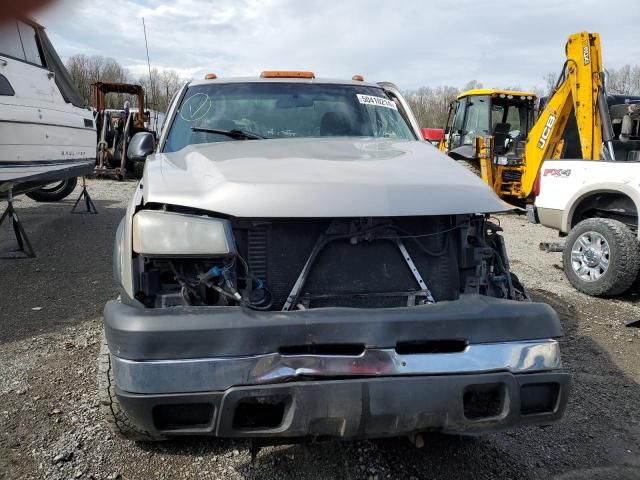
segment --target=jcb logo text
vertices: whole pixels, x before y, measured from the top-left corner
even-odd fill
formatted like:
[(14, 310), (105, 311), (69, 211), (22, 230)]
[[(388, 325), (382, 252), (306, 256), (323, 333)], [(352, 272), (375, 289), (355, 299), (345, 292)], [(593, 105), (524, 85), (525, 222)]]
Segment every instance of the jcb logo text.
[(544, 148), (551, 133), (553, 125), (554, 125), (556, 118), (554, 115), (550, 114), (548, 118), (544, 128), (541, 136), (538, 142), (538, 148), (542, 149)]

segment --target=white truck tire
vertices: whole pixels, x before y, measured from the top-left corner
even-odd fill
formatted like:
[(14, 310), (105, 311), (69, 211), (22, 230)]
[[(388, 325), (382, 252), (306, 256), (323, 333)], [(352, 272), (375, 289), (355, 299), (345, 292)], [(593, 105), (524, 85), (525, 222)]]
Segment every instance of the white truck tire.
[(626, 292), (636, 279), (640, 266), (640, 249), (636, 235), (622, 222), (606, 218), (589, 218), (579, 223), (569, 232), (563, 254), (563, 261), (565, 274), (570, 283), (578, 290), (588, 295), (606, 297), (618, 295)]

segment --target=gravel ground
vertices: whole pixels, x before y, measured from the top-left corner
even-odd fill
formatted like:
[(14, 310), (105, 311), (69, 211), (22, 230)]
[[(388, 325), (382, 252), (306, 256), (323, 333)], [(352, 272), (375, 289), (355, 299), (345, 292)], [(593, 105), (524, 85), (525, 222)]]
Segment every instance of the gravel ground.
[[(579, 294), (570, 287), (561, 270), (561, 254), (539, 251), (540, 241), (559, 241), (554, 231), (528, 224), (522, 216), (501, 216), (514, 270), (537, 298), (551, 304), (561, 316), (566, 335), (562, 342), (565, 367), (574, 374), (573, 391), (564, 421), (547, 428), (531, 427), (509, 432), (478, 437), (427, 437), (425, 447), (419, 450), (403, 439), (271, 447), (262, 449), (252, 464), (246, 443), (205, 439), (191, 439), (150, 444), (131, 444), (112, 437), (99, 418), (96, 390), (96, 364), (101, 326), (101, 310), (105, 302), (116, 294), (111, 275), (111, 250), (114, 231), (136, 184), (91, 180), (90, 189), (100, 215), (69, 215), (72, 199), (56, 204), (38, 204), (21, 197), (16, 205), (39, 257), (27, 260), (0, 260), (0, 479), (167, 479), (190, 478), (231, 479), (433, 479), (478, 478), (639, 479), (640, 471), (640, 331), (624, 328), (625, 321), (640, 317), (639, 292), (604, 301)], [(0, 251), (11, 245), (10, 229), (5, 224), (0, 231)]]

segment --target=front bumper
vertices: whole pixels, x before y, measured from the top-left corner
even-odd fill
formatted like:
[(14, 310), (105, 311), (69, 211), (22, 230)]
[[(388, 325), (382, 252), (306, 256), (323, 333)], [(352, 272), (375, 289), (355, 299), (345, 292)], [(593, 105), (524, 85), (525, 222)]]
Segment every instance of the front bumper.
[(465, 434), (489, 432), (519, 425), (552, 423), (560, 418), (565, 410), (569, 388), (569, 375), (561, 373), (539, 373), (518, 375), (503, 372), (495, 373), (435, 376), (362, 378), (343, 380), (311, 381), (255, 386), (237, 386), (222, 392), (205, 392), (186, 394), (144, 395), (127, 393), (116, 389), (119, 402), (129, 416), (138, 426), (155, 435), (212, 435), (221, 437), (278, 438), (362, 438), (401, 435), (424, 431)]
[(110, 301), (105, 311), (106, 336), (112, 358), (118, 400), (137, 426), (156, 435), (205, 434), (228, 437), (369, 437), (405, 434), (425, 430), (464, 433), (489, 431), (520, 424), (550, 423), (562, 417), (568, 395), (569, 375), (562, 373), (557, 337), (562, 335), (558, 319), (551, 308), (542, 304), (502, 301), (480, 296), (469, 296), (457, 301), (409, 308), (368, 310), (337, 308), (290, 312), (257, 312), (234, 308), (198, 308), (143, 310)]
[(477, 295), (464, 295), (458, 300), (405, 308), (371, 309), (341, 308), (326, 308), (285, 312), (275, 311), (260, 312), (237, 307), (188, 307), (157, 309), (136, 308), (114, 301), (107, 302), (104, 314), (106, 336), (111, 353), (121, 358), (146, 361), (153, 360), (186, 359), (270, 354), (306, 345), (360, 345), (365, 348), (395, 348), (399, 343), (412, 342), (459, 340), (472, 344), (523, 341), (557, 338), (563, 335), (557, 314), (546, 304), (503, 300)]

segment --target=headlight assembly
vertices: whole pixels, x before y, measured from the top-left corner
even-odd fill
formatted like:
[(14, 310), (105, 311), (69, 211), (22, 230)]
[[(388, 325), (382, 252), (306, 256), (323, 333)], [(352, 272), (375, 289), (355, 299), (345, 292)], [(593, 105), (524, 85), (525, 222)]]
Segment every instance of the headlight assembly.
[(145, 256), (200, 257), (222, 257), (236, 254), (231, 225), (227, 220), (194, 215), (152, 210), (141, 210), (133, 216), (133, 251)]

